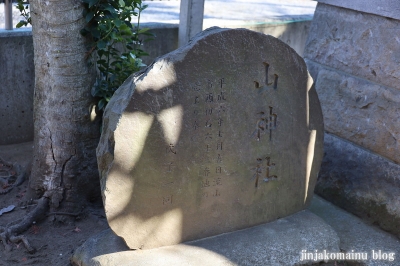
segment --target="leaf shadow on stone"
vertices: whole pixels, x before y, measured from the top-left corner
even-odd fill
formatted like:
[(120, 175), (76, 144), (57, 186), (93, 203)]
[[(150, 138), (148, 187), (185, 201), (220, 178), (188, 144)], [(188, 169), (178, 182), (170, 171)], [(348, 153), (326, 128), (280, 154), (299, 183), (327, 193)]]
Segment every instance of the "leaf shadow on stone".
[[(150, 66), (135, 82), (130, 80), (121, 90), (129, 91), (124, 95), (118, 91), (107, 108), (121, 110), (115, 126), (120, 128), (107, 137), (113, 141), (118, 137), (132, 137), (129, 141), (117, 144), (108, 152), (113, 155), (110, 173), (114, 176), (108, 188), (102, 180), (107, 218), (111, 227), (122, 229), (117, 233), (126, 237), (133, 236), (143, 243), (150, 237), (166, 243), (177, 243), (236, 230), (263, 223), (258, 216), (267, 217), (271, 221), (297, 211), (304, 209), (311, 199), (316, 176), (322, 155), (321, 150), (323, 133), (320, 107), (308, 109), (310, 115), (309, 124), (306, 124), (307, 73), (305, 65), (298, 56), (291, 55), (294, 51), (269, 36), (265, 46), (279, 45), (277, 50), (285, 55), (272, 60), (272, 65), (277, 64), (282, 69), (289, 72), (290, 76), (280, 76), (282, 94), (278, 98), (281, 102), (281, 111), (287, 104), (289, 110), (278, 114), (287, 117), (290, 138), (280, 134), (275, 135), (281, 142), (281, 150), (271, 151), (270, 144), (267, 148), (251, 136), (257, 121), (257, 109), (262, 108), (268, 110), (272, 106), (263, 98), (274, 93), (273, 89), (260, 93), (255, 92), (246, 102), (241, 100), (249, 95), (242, 91), (248, 88), (254, 90), (254, 80), (265, 80), (265, 56), (251, 56), (251, 50), (242, 48), (248, 46), (257, 46), (264, 37), (250, 41), (244, 38), (240, 44), (228, 39), (230, 33), (222, 38), (225, 43), (224, 51), (209, 49), (206, 55), (211, 58), (227, 58), (228, 63), (248, 62), (248, 70), (245, 63), (240, 64), (240, 71), (233, 67), (220, 70), (211, 67), (215, 62), (202, 61), (202, 51), (195, 48), (196, 42), (192, 44), (193, 51), (187, 52), (182, 61), (173, 59), (174, 53), (163, 58), (164, 62)], [(232, 184), (227, 184), (226, 192), (230, 197), (220, 200), (241, 212), (231, 212), (229, 208), (219, 210), (213, 202), (207, 203), (201, 202), (205, 194), (200, 182), (207, 180), (208, 173), (205, 168), (208, 162), (203, 158), (198, 145), (192, 138), (196, 129), (193, 117), (193, 105), (197, 104), (196, 80), (201, 80), (207, 84), (207, 78), (218, 85), (218, 79), (226, 77), (226, 82), (233, 82), (230, 96), (233, 102), (225, 121), (231, 121), (224, 130), (231, 132), (231, 138), (236, 138), (234, 145), (227, 145), (228, 140), (223, 146), (230, 158), (228, 169), (236, 169), (236, 165), (241, 164), (245, 165), (242, 170), (227, 172), (226, 179), (240, 177), (235, 189)], [(285, 156), (287, 162), (280, 171), (285, 174), (282, 191), (294, 186), (293, 195), (282, 197), (275, 182), (264, 182), (262, 187), (255, 187), (249, 173), (256, 165), (255, 151), (265, 157), (270, 152), (277, 156)], [(166, 135), (161, 116), (163, 112), (178, 108), (182, 113), (173, 123), (181, 125), (178, 135), (172, 143)], [(294, 167), (299, 160), (295, 159), (308, 152), (312, 153), (311, 172), (312, 178), (307, 181), (296, 177), (295, 171), (306, 171)], [(147, 80), (150, 71), (164, 69), (168, 73), (174, 73), (175, 77), (165, 86), (158, 86), (166, 77), (160, 74), (155, 76), (148, 86), (140, 87), (140, 82)], [(308, 142), (310, 130), (316, 130), (316, 145), (308, 148), (296, 143), (299, 138)], [(205, 144), (204, 139), (207, 128), (218, 125), (217, 120), (208, 123), (205, 119), (201, 125), (201, 144)], [(209, 92), (216, 93), (222, 90), (203, 90), (201, 96), (203, 100), (202, 115), (207, 116), (209, 111), (205, 110)], [(175, 175), (173, 165), (182, 163), (174, 160), (174, 155), (183, 161), (180, 169), (186, 171), (186, 175)], [(309, 106), (319, 104), (314, 88), (309, 93)], [(241, 195), (240, 201), (232, 203), (232, 199), (241, 191), (252, 192)], [(234, 54), (230, 48), (238, 46), (244, 50), (243, 54)], [(300, 128), (289, 128), (296, 123), (295, 115), (299, 115), (299, 119), (302, 123)], [(146, 243), (147, 246), (138, 245), (130, 248), (144, 249), (155, 247)], [(132, 155), (132, 147), (136, 144), (141, 150)], [(301, 99), (301, 105), (292, 110), (296, 99)], [(214, 43), (208, 40), (208, 45), (213, 48), (217, 46), (219, 40)], [(230, 219), (235, 219), (235, 225), (223, 224)], [(125, 102), (123, 107), (116, 106), (113, 102)], [(207, 195), (215, 201), (218, 193)], [(222, 149), (222, 144), (211, 147), (215, 150)], [(250, 74), (243, 77), (239, 75), (242, 71)], [(291, 67), (285, 60), (296, 62)], [(264, 143), (270, 143), (270, 138), (263, 138)], [(146, 117), (142, 122), (135, 116)], [(114, 190), (112, 195), (107, 193), (107, 189)], [(258, 204), (254, 204), (253, 199), (259, 200)], [(119, 188), (114, 188), (112, 184), (118, 184)], [(188, 196), (179, 199), (180, 194)], [(264, 204), (267, 198), (271, 204)], [(249, 210), (251, 205), (254, 209), (253, 213)], [(296, 146), (292, 152), (292, 142)], [(178, 206), (174, 205), (175, 201), (180, 202)], [(173, 71), (167, 71), (173, 65)], [(194, 84), (194, 89), (188, 85)], [(220, 87), (224, 88), (221, 80)], [(269, 210), (272, 214), (266, 215)], [(107, 125), (107, 113), (105, 119)], [(142, 225), (148, 223), (147, 227)]]

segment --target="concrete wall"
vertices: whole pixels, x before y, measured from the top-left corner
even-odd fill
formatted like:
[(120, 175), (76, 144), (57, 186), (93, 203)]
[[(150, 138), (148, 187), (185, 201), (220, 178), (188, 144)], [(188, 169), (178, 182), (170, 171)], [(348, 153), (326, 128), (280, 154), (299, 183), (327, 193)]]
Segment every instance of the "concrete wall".
[(178, 25), (174, 24), (156, 23), (143, 23), (141, 27), (146, 27), (151, 28), (151, 32), (155, 35), (155, 39), (149, 41), (144, 44), (143, 49), (145, 51), (150, 55), (143, 58), (143, 62), (148, 65), (156, 58), (160, 56), (170, 52), (178, 48)]
[[(298, 54), (302, 56), (305, 48), (305, 45), (310, 28), (311, 22), (311, 18), (310, 20), (292, 21), (288, 22), (282, 21), (267, 23), (253, 24), (235, 25), (236, 28), (245, 28), (273, 36), (281, 40), (291, 46)], [(152, 33), (156, 34), (156, 40), (145, 43), (144, 50), (151, 55), (143, 58), (144, 62), (148, 64), (152, 62), (157, 57), (172, 51), (178, 48), (178, 24), (150, 23), (143, 23), (142, 26), (151, 28)]]
[(0, 30), (0, 123), (0, 145), (17, 143), (29, 141), (33, 139), (33, 101), (34, 79), (33, 50), (32, 34), (30, 30), (18, 30), (10, 31)]
[[(351, 8), (342, 7), (346, 1), (321, 0), (316, 9), (304, 55), (310, 72), (313, 77), (321, 103), (327, 135), (325, 139), (325, 155), (316, 189), (317, 194), (342, 207), (400, 236), (400, 73), (400, 20), (387, 17), (388, 12), (376, 14), (377, 6), (384, 10), (389, 10), (394, 1), (384, 1), (370, 4), (375, 8), (367, 7), (364, 1), (351, 1)], [(369, 13), (370, 8), (375, 12)]]
[[(0, 119), (0, 145), (19, 143), (33, 140), (33, 103), (34, 81), (33, 50), (32, 34), (30, 28), (10, 31), (0, 30)], [(237, 26), (241, 28), (247, 28), (277, 37), (290, 45), (302, 56), (311, 21), (290, 22), (288, 23), (280, 22), (268, 24), (258, 24)], [(156, 57), (163, 55), (178, 48), (178, 25), (174, 24), (148, 23), (143, 23), (142, 27), (149, 27), (156, 36), (155, 40), (145, 43), (143, 49), (151, 55), (142, 59), (146, 64), (150, 64)]]

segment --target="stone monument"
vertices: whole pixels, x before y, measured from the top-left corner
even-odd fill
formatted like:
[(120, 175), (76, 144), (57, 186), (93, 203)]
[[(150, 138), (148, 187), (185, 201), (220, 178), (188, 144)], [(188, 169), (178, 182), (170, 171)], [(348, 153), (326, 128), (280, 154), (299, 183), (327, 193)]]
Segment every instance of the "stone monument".
[(142, 72), (134, 74), (120, 87), (107, 106), (103, 120), (103, 132), (97, 151), (103, 199), (109, 225), (114, 232), (123, 238), (131, 249), (146, 249), (175, 244), (254, 226), (284, 217), (306, 208), (311, 199), (322, 157), (323, 131), (322, 115), (318, 99), (304, 61), (292, 48), (273, 37), (243, 29), (229, 29), (211, 28), (199, 34), (186, 46), (159, 58)]

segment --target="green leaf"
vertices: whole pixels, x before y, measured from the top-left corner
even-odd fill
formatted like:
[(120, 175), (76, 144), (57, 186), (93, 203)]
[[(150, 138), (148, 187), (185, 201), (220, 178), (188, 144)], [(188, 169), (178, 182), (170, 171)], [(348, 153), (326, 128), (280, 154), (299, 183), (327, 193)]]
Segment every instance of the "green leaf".
[(85, 8), (83, 15), (87, 23), (81, 33), (84, 34), (90, 33), (94, 39), (92, 39), (96, 52), (93, 59), (97, 68), (98, 76), (91, 92), (93, 96), (100, 98), (98, 102), (98, 110), (104, 109), (113, 94), (124, 81), (133, 73), (145, 66), (139, 57), (148, 54), (141, 50), (143, 36), (155, 37), (147, 28), (137, 29), (137, 24), (131, 25), (132, 17), (137, 16), (148, 6), (142, 4), (142, 0), (82, 0)]
[(87, 23), (92, 20), (93, 16), (94, 18), (95, 12), (94, 11), (90, 11), (90, 12), (86, 14), (85, 19)]
[[(89, 33), (88, 32), (85, 28), (83, 29), (81, 29), (80, 32), (81, 35), (85, 36)], [(17, 28), (18, 26), (18, 24), (22, 22), (20, 22), (17, 24)]]
[(98, 29), (99, 27), (99, 30), (103, 31), (107, 31), (107, 26), (104, 24), (99, 24)]
[(116, 14), (117, 12), (114, 7), (113, 7), (110, 5), (105, 5), (104, 8), (106, 10), (113, 14)]
[(99, 2), (99, 0), (90, 0), (88, 1), (89, 5), (89, 9), (90, 8)]
[(24, 21), (19, 21), (16, 26), (16, 28), (21, 28), (22, 26), (26, 26), (26, 22)]
[(100, 90), (99, 89), (96, 85), (97, 85), (97, 79), (96, 82), (92, 88), (91, 91), (91, 95), (94, 97), (98, 97), (98, 94)]
[(135, 64), (139, 67), (146, 67), (146, 64), (143, 63), (141, 59), (139, 59), (135, 62), (138, 64)]
[(149, 53), (145, 52), (140, 52), (139, 55), (142, 56), (149, 56)]
[(141, 28), (143, 29), (139, 29), (138, 33), (141, 34), (148, 32), (150, 29), (148, 28)]
[(97, 43), (97, 48), (100, 49), (105, 49), (107, 45), (107, 43), (105, 41), (101, 40), (98, 42)]
[(130, 29), (126, 24), (122, 24), (118, 27), (120, 31), (130, 31)]
[(97, 28), (95, 28), (91, 30), (91, 33), (93, 37), (99, 39), (101, 38), (99, 29)]
[(97, 60), (97, 64), (101, 64), (102, 65), (106, 64), (106, 60), (102, 59), (101, 60)]
[(105, 53), (105, 51), (103, 50), (98, 50), (97, 53), (99, 57), (102, 57)]
[(124, 21), (125, 24), (131, 29), (133, 29), (133, 26), (130, 21)]
[(107, 101), (105, 99), (101, 99), (98, 103), (98, 109), (101, 110), (106, 107)]
[(119, 19), (115, 19), (114, 22), (114, 24), (118, 27), (120, 27), (123, 22)]

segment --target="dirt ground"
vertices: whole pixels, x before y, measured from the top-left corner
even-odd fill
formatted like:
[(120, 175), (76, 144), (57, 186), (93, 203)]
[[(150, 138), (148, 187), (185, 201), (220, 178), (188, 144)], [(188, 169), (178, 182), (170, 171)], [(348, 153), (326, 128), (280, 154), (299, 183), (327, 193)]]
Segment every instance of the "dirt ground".
[[(64, 266), (71, 265), (69, 261), (75, 249), (85, 242), (90, 236), (94, 235), (108, 227), (101, 201), (97, 202), (85, 209), (81, 215), (74, 218), (66, 224), (54, 224), (52, 215), (49, 215), (45, 220), (33, 225), (29, 230), (24, 233), (32, 246), (37, 250), (34, 254), (30, 254), (22, 244), (13, 244), (13, 249), (9, 252), (6, 251), (2, 243), (0, 243), (0, 266), (19, 265), (41, 265)], [(8, 194), (3, 194), (5, 185), (0, 186), (0, 214), (2, 209), (12, 205), (16, 206), (13, 210), (0, 215), (0, 227), (17, 221), (24, 217), (35, 206), (34, 202), (29, 202), (27, 190), (28, 186), (28, 178), (19, 186), (13, 188)], [(32, 155), (32, 143), (22, 143), (24, 144), (0, 146), (0, 158), (13, 164), (20, 164), (29, 174)], [(5, 178), (0, 170), (0, 181)]]

